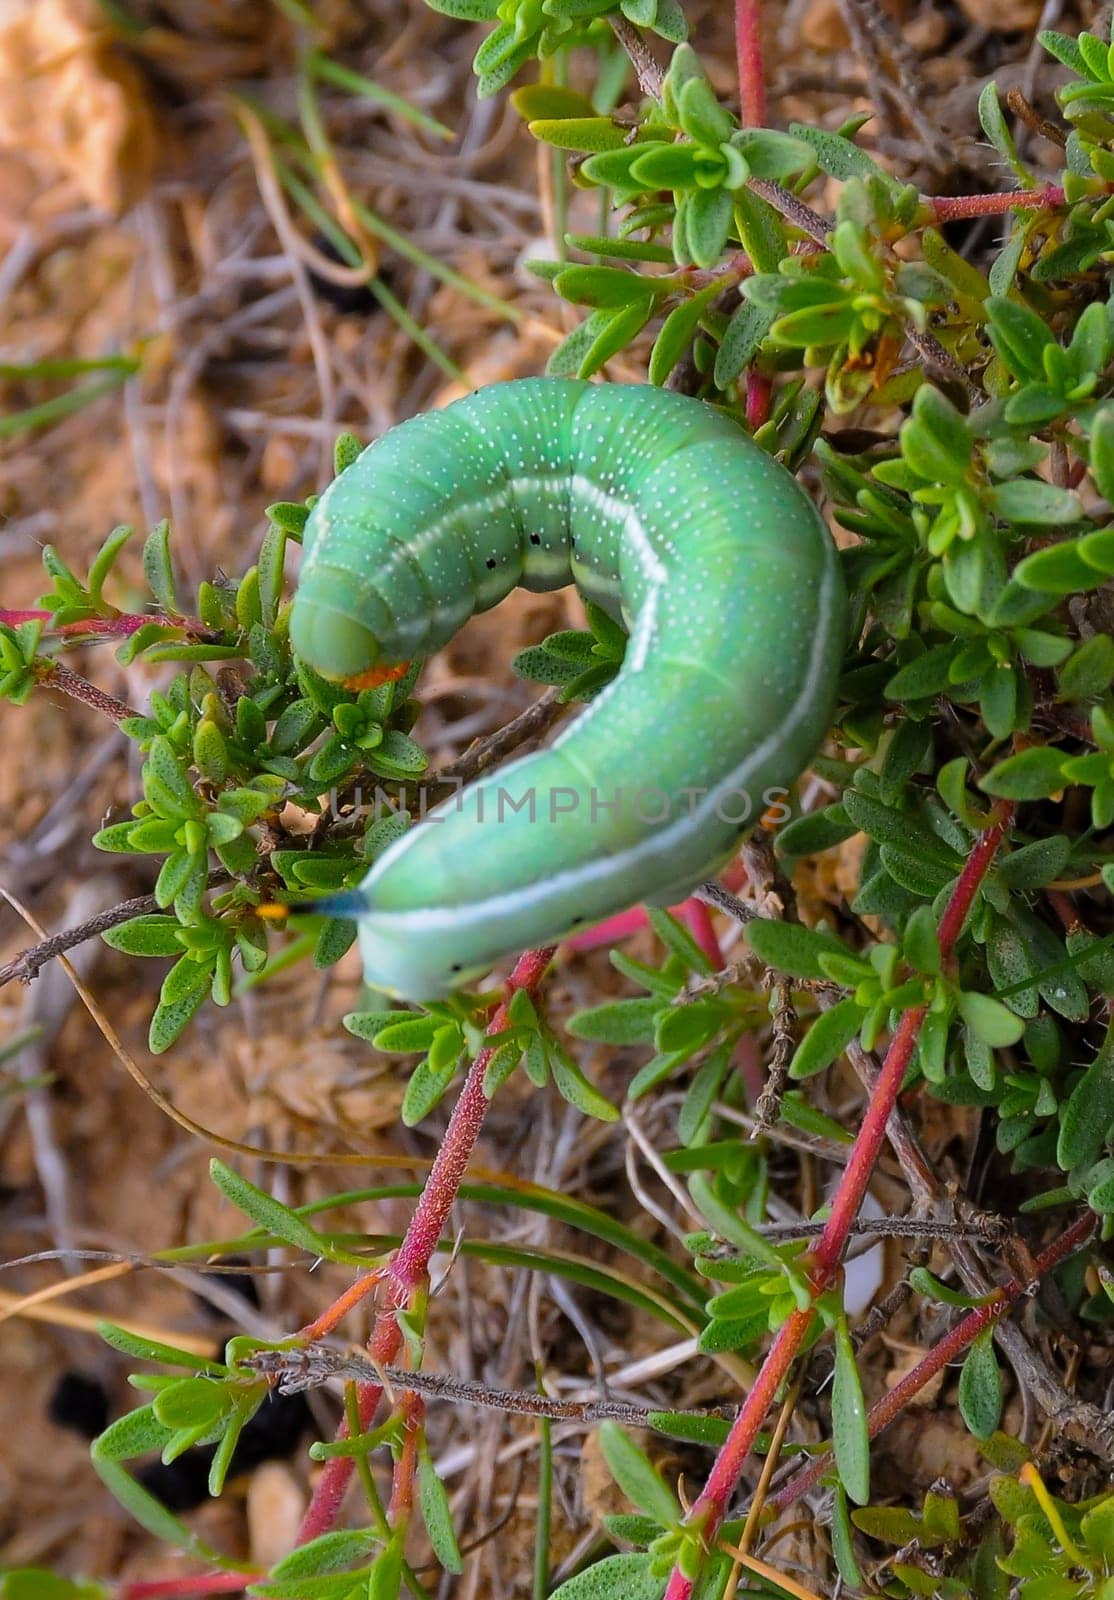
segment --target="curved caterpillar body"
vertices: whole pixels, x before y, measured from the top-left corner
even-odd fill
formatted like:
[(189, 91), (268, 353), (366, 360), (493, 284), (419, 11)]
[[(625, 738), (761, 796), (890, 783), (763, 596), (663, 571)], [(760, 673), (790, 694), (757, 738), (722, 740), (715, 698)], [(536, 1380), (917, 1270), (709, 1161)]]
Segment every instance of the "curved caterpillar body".
[(820, 515), (792, 476), (750, 441), (731, 420), (696, 400), (650, 387), (527, 378), (484, 388), (442, 410), (405, 421), (372, 445), (328, 489), (310, 514), (290, 629), (294, 649), (324, 676), (345, 677), (441, 648), (471, 614), (492, 607), (517, 585), (543, 592), (569, 584), (629, 627), (631, 640), (619, 675), (547, 749), (520, 758), (444, 803), (382, 855), (361, 885), (356, 915), (367, 981), (404, 999), (435, 999), (511, 952), (547, 943), (639, 901), (675, 902), (718, 867), (776, 790), (782, 794), (813, 756), (830, 723), (845, 633), (847, 602), (835, 550)]

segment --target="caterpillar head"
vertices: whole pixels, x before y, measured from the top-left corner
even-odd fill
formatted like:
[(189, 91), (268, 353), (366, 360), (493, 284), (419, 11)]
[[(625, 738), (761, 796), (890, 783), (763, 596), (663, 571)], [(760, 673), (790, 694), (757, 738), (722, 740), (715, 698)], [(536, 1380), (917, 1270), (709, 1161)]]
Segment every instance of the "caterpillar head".
[(291, 641), (296, 654), (305, 661), (322, 677), (356, 691), (373, 688), (403, 678), (412, 664), (408, 661), (388, 662), (380, 659), (380, 648), (377, 639), (364, 625), (317, 602), (307, 602), (300, 610), (296, 603), (291, 618)]
[(290, 640), (295, 653), (319, 674), (329, 680), (347, 682), (376, 668), (380, 657), (380, 646), (374, 634), (364, 625), (324, 600), (296, 597), (290, 618)]

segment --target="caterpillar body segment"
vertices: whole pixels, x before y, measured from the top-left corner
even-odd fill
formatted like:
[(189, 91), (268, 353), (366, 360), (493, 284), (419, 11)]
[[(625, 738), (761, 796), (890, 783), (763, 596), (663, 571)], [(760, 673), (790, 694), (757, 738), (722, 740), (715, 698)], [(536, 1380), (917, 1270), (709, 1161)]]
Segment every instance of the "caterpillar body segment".
[(318, 501), (306, 526), (304, 562), (291, 620), (293, 647), (319, 672), (340, 678), (441, 647), (472, 613), (494, 606), (517, 584), (539, 592), (572, 583), (628, 627), (632, 636), (620, 674), (546, 750), (522, 757), (443, 804), (382, 856), (361, 885), (360, 945), (369, 984), (408, 999), (435, 999), (511, 952), (560, 939), (578, 926), (647, 899), (675, 901), (718, 867), (777, 792), (786, 788), (812, 758), (830, 723), (847, 622), (847, 601), (835, 550), (821, 517), (794, 479), (722, 415), (698, 401), (650, 387), (527, 378), (485, 388), (440, 411), (403, 423), (367, 449)]

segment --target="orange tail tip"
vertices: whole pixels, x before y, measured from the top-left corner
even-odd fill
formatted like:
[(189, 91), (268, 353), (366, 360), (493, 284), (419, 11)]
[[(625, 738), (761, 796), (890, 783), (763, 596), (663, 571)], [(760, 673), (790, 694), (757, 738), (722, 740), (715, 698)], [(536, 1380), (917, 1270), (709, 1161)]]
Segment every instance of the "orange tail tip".
[(255, 915), (266, 921), (278, 921), (294, 915), (322, 914), (332, 916), (357, 917), (368, 908), (367, 898), (360, 888), (339, 891), (318, 899), (290, 904), (279, 902), (262, 902), (254, 908)]
[(376, 688), (385, 683), (397, 681), (404, 677), (409, 670), (411, 664), (408, 660), (393, 664), (379, 663), (352, 677), (346, 677), (341, 680), (346, 688), (356, 691)]

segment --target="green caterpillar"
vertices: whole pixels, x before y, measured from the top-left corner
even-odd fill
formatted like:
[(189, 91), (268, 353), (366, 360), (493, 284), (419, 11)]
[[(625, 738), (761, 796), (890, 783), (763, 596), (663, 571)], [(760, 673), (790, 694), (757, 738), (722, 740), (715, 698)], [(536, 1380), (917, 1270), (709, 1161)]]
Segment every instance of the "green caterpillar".
[(574, 928), (643, 901), (673, 903), (719, 867), (747, 829), (809, 762), (830, 724), (847, 623), (847, 601), (836, 552), (823, 521), (797, 482), (724, 416), (696, 400), (650, 387), (526, 378), (493, 386), (394, 428), (362, 454), (317, 502), (306, 525), (303, 565), (290, 621), (294, 650), (323, 675), (342, 679), (440, 649), (471, 614), (493, 607), (517, 585), (544, 592), (569, 584), (627, 626), (632, 637), (619, 675), (548, 748), (517, 760), (444, 803), (383, 854), (344, 909), (357, 918), (367, 982), (404, 999), (430, 1000), (483, 973), (502, 956), (567, 936)]

